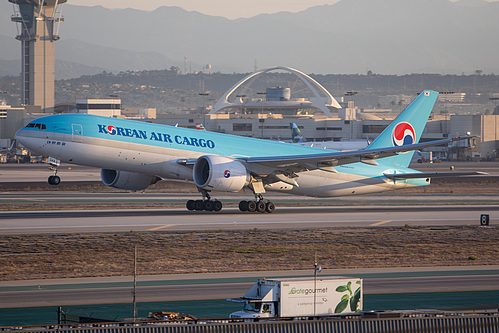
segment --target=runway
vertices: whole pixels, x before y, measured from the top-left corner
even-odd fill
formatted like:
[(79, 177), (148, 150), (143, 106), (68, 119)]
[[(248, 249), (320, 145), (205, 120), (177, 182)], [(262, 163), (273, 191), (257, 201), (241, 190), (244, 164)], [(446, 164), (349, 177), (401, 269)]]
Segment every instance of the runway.
[(236, 230), (257, 228), (263, 229), (313, 228), (320, 227), (366, 227), (403, 226), (407, 224), (413, 226), (436, 226), (479, 225), (481, 214), (488, 214), (492, 222), (499, 220), (499, 206), (413, 206), (361, 207), (356, 206), (344, 207), (317, 207), (280, 207), (274, 214), (244, 213), (234, 208), (225, 209), (220, 213), (189, 211), (182, 209), (163, 209), (155, 210), (147, 209), (125, 210), (80, 210), (68, 211), (0, 212), (0, 234), (72, 233), (91, 232), (153, 231), (168, 230), (181, 231), (202, 230)]

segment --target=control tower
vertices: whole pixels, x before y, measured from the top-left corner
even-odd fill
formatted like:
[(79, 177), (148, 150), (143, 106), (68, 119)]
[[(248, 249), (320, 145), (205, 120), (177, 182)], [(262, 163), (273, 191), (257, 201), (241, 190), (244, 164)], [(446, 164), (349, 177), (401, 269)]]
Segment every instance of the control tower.
[(17, 23), (18, 31), (17, 40), (21, 41), (21, 46), (22, 68), (21, 72), (22, 80), (22, 100), (25, 105), (37, 106), (41, 108), (42, 112), (53, 112), (54, 105), (55, 69), (54, 42), (59, 39), (58, 31), (59, 23), (63, 21), (60, 10), (63, 3), (67, 2), (67, 0), (7, 0), (15, 5), (12, 21)]

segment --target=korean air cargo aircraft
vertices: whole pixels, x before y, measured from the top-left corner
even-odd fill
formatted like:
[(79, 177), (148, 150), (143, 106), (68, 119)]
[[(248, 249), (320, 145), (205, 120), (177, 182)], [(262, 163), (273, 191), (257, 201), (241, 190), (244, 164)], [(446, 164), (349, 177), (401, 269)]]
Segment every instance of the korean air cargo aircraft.
[[(307, 196), (322, 197), (331, 197), (380, 192), (415, 186), (424, 186), (430, 184), (430, 177), (465, 175), (479, 173), (422, 173), (408, 168), (414, 150), (468, 138), (464, 137), (440, 140), (426, 143), (418, 143), (433, 106), (438, 96), (437, 92), (427, 90), (420, 94), (366, 149), (354, 151), (335, 151), (271, 141), (149, 123), (84, 114), (70, 114), (47, 116), (33, 121), (17, 132), (16, 137), (19, 142), (34, 153), (57, 159), (63, 162), (101, 168), (101, 178), (105, 185), (127, 190), (142, 190), (162, 179), (172, 179), (194, 181), (204, 200), (189, 200), (186, 205), (189, 210), (221, 211), (223, 203), (210, 197), (210, 191), (236, 192), (248, 187), (254, 194), (255, 199), (238, 203), (241, 211), (273, 212), (275, 208), (273, 203), (263, 198), (266, 191), (277, 191)], [(55, 173), (49, 179), (49, 183), (58, 184), (61, 180)]]

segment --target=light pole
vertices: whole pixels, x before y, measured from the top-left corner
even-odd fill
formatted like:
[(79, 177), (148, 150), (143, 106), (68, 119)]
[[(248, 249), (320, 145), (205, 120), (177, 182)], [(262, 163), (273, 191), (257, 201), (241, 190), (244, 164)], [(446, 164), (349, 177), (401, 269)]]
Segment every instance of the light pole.
[[(261, 107), (261, 116), (262, 118), (259, 117), (259, 121), (261, 129), (261, 137), (263, 140), (264, 130), (264, 120), (263, 116), (264, 112), (264, 104), (263, 106), (264, 101), (264, 97), (262, 97), (261, 99), (260, 97)], [(257, 95), (265, 95), (268, 93), (264, 92), (257, 92)]]
[[(444, 113), (445, 117), (446, 130), (446, 134), (449, 134), (449, 126), (448, 122), (450, 121), (450, 116), (447, 120), (449, 113), (449, 112), (447, 108), (447, 104), (448, 100), (447, 97), (444, 101), (444, 111), (441, 113)], [(439, 92), (439, 94), (444, 95), (449, 95), (454, 94), (454, 91), (442, 91), (444, 92)]]
[(344, 95), (347, 97), (353, 97), (349, 100), (354, 101), (353, 96), (357, 95), (358, 93), (357, 91), (351, 90), (352, 91), (347, 91)]
[(496, 110), (497, 106), (497, 102), (499, 99), (499, 97), (490, 97), (489, 100), (494, 101), (494, 109), (493, 114)]
[(137, 316), (136, 295), (136, 284), (137, 264), (137, 246), (135, 246), (134, 249), (134, 266), (133, 285), (133, 320), (135, 323)]
[[(205, 102), (207, 102), (205, 97), (204, 96), (208, 96), (211, 94), (208, 92), (202, 92), (197, 95), (202, 96), (203, 96), (202, 98), (203, 103), (202, 107), (204, 108), (203, 113), (205, 116), (208, 108), (208, 104), (210, 104)], [(204, 119), (205, 123), (206, 122), (205, 120), (207, 119)]]
[(244, 94), (239, 94), (235, 96), (237, 97), (235, 98), (239, 98), (241, 103), (241, 111), (244, 115), (246, 112), (243, 106), (244, 104), (244, 98), (248, 96)]
[(316, 287), (317, 279), (317, 273), (321, 271), (321, 267), (322, 266), (318, 265), (317, 258), (317, 253), (315, 253), (314, 272), (314, 318), (316, 315), (316, 297), (317, 285)]

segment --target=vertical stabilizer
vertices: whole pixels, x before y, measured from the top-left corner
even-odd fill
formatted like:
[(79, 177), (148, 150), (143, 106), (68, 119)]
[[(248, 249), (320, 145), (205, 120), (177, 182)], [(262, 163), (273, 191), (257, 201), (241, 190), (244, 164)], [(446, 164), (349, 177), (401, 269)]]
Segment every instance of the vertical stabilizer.
[[(434, 105), (438, 97), (438, 92), (429, 90), (425, 90), (375, 139), (367, 149), (374, 149), (390, 147), (396, 147), (405, 145), (418, 143), (425, 127)], [(410, 152), (387, 158), (392, 162), (404, 166), (408, 166), (413, 156), (414, 152)]]
[(296, 124), (297, 123), (290, 123), (291, 134), (292, 138), (292, 142), (295, 143), (306, 142), (306, 139), (304, 138), (303, 137), (300, 130)]

